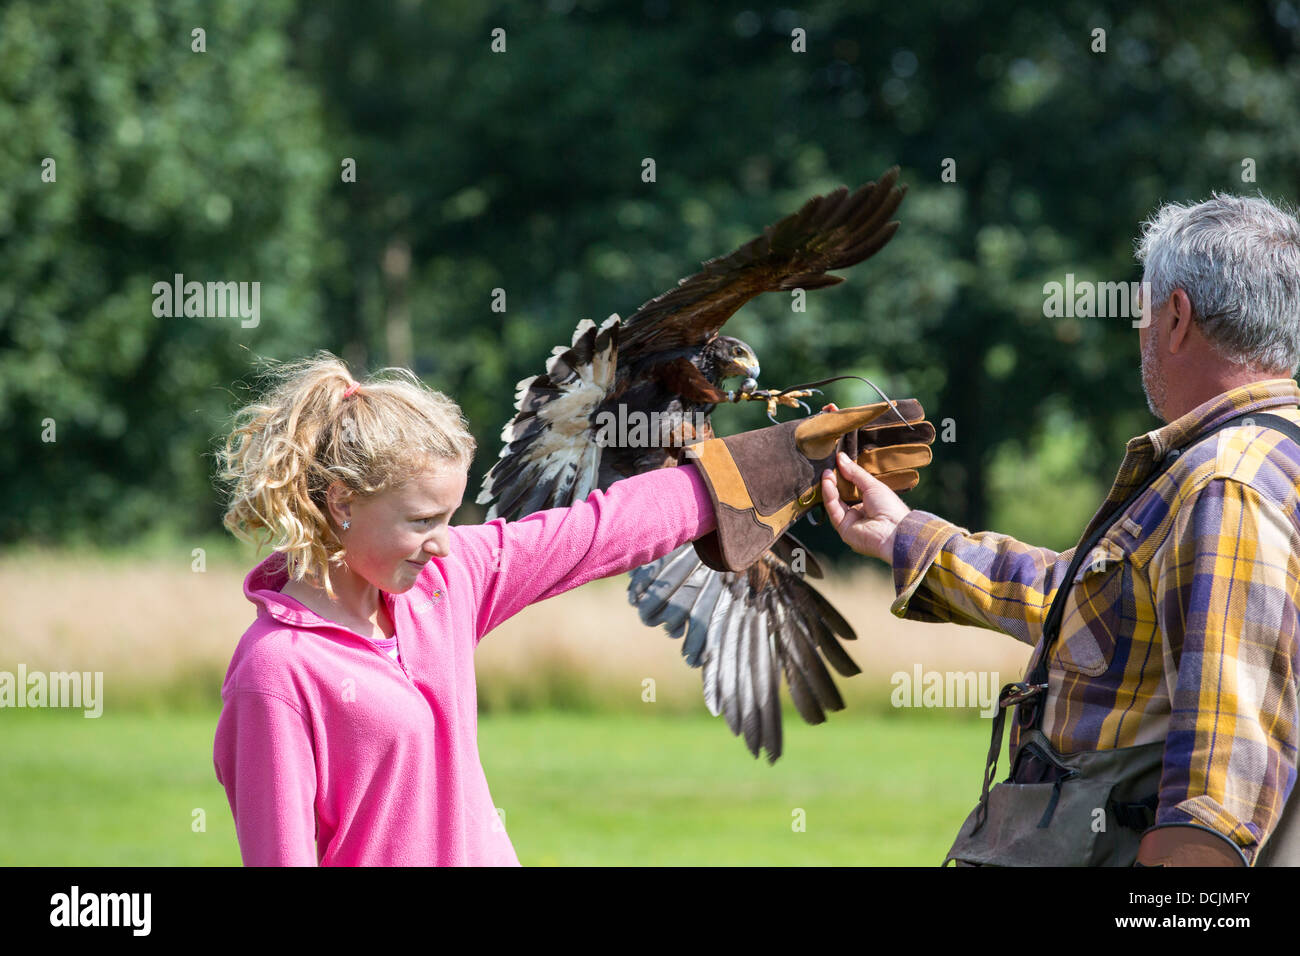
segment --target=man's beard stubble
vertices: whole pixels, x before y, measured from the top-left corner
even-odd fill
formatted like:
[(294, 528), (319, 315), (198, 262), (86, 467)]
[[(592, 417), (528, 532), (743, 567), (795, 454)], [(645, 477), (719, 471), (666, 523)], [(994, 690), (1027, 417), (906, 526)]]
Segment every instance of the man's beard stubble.
[(1162, 421), (1166, 421), (1159, 408), (1164, 405), (1166, 397), (1166, 382), (1159, 361), (1155, 330), (1151, 329), (1145, 345), (1141, 350), (1141, 372), (1143, 389), (1147, 399), (1148, 408), (1154, 416)]

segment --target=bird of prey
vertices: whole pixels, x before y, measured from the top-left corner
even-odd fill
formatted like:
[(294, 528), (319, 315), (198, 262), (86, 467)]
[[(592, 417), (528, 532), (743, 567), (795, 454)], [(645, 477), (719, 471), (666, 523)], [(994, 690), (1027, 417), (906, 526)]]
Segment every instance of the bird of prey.
[[(815, 198), (727, 256), (704, 262), (701, 271), (647, 302), (625, 321), (614, 314), (598, 327), (590, 319), (579, 322), (569, 347), (556, 346), (542, 373), (517, 383), (515, 414), (500, 434), (504, 444), (476, 500), (491, 505), (487, 517), (518, 518), (538, 510), (569, 505), (623, 477), (689, 461), (688, 445), (714, 436), (709, 416), (718, 405), (751, 399), (794, 406), (809, 391), (758, 390), (759, 359), (745, 342), (719, 333), (724, 324), (746, 302), (763, 292), (827, 287), (844, 280), (826, 273), (858, 264), (884, 247), (900, 225), (890, 219), (906, 193), (894, 166), (879, 179), (850, 192), (845, 186)], [(713, 715), (723, 714), (734, 736), (742, 734), (751, 753), (774, 763), (783, 752), (779, 690), (783, 673), (795, 708), (805, 721), (815, 725), (845, 706), (825, 663), (846, 677), (860, 672), (840, 643), (857, 637), (847, 621), (806, 579), (822, 577), (822, 569), (789, 532), (743, 573), (721, 572), (702, 564), (690, 543), (632, 572), (628, 595), (646, 625), (663, 625), (674, 639), (684, 638), (682, 652), (690, 666), (702, 668), (705, 704)], [(924, 440), (921, 426), (898, 425), (900, 441)], [(634, 422), (613, 442), (609, 425)], [(723, 390), (725, 379), (744, 378), (740, 389)]]

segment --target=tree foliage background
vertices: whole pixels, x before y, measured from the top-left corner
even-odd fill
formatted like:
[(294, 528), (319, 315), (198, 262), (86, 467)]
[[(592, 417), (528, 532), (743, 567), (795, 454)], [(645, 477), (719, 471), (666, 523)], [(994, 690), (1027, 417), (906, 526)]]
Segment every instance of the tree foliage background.
[[(478, 519), (472, 492), (495, 457), (518, 379), (537, 372), (578, 321), (632, 310), (821, 191), (864, 183), (897, 162), (909, 187), (894, 242), (797, 313), (778, 295), (752, 302), (727, 328), (757, 348), (766, 385), (780, 386), (842, 373), (865, 374), (897, 397), (915, 396), (955, 440), (935, 443), (935, 462), (908, 500), (975, 530), (990, 527), (1059, 549), (1071, 546), (1110, 482), (1128, 437), (1158, 426), (1142, 398), (1136, 333), (1127, 319), (1045, 318), (1045, 282), (1139, 280), (1131, 248), (1140, 223), (1162, 200), (1197, 201), (1216, 189), (1295, 201), (1300, 185), (1300, 12), (1290, 0), (1132, 4), (1070, 0), (1042, 8), (972, 2), (811, 2), (798, 7), (552, 1), (343, 3), (337, 0), (179, 3), (154, 0), (13, 0), (0, 6), (0, 467), (6, 490), (0, 544), (114, 545), (157, 533), (183, 539), (220, 531), (221, 503), (212, 483), (212, 448), (255, 382), (256, 362), (331, 349), (362, 374), (386, 365), (405, 365), (462, 403), (481, 445), (460, 521)], [(261, 323), (251, 329), (230, 318), (155, 318), (151, 286), (179, 272), (188, 279), (261, 282)], [(714, 413), (722, 433), (762, 425), (757, 406)], [(840, 383), (826, 396), (842, 405), (875, 400), (864, 384)], [(823, 552), (843, 552), (824, 527), (808, 535)], [(506, 289), (507, 311), (491, 311), (492, 289)], [(505, 30), (506, 52), (491, 51), (494, 29)], [(643, 159), (655, 159), (655, 182), (641, 180)], [(44, 159), (56, 161), (57, 181), (42, 181)], [(346, 158), (356, 160), (356, 183), (340, 176)], [(944, 160), (955, 160), (956, 182), (941, 181)], [(194, 28), (205, 30), (206, 52), (192, 50)], [(793, 31), (806, 33), (806, 53), (792, 50)]]

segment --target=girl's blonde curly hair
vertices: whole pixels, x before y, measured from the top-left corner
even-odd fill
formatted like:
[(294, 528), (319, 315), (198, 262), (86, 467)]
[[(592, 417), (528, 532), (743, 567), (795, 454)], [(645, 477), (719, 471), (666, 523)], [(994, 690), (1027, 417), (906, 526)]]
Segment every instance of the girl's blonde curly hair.
[(289, 577), (323, 588), (334, 599), (329, 567), (346, 553), (326, 506), (326, 492), (337, 480), (353, 495), (367, 498), (398, 487), (421, 472), (451, 465), (468, 470), (477, 446), (458, 404), (442, 393), (426, 388), (414, 374), (404, 368), (385, 368), (346, 394), (355, 383), (344, 362), (325, 350), (312, 356), (275, 366), (266, 375), (271, 381), (261, 401), (246, 406), (233, 415), (233, 429), (216, 455), (227, 498), (223, 525), (239, 538), (285, 553)]

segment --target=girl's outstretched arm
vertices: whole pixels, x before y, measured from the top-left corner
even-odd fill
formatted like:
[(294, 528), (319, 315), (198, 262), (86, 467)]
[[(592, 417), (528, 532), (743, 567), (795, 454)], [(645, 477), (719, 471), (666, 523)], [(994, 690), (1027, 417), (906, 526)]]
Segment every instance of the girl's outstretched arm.
[(692, 464), (659, 469), (621, 480), (570, 506), (536, 512), (511, 523), (498, 518), (486, 524), (452, 527), (451, 560), (461, 562), (468, 574), (475, 592), (475, 642), (525, 607), (593, 580), (637, 568), (716, 528), (713, 507), (702, 478)]

